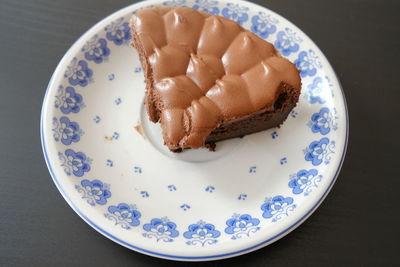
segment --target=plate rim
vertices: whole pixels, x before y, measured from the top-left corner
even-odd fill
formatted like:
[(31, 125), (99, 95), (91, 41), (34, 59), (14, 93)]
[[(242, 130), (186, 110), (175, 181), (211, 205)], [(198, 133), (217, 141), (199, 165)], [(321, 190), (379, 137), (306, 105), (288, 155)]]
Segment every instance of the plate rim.
[[(139, 247), (122, 240), (108, 232), (87, 217), (75, 204), (61, 186), (50, 163), (50, 159), (46, 147), (46, 143), (44, 129), (44, 119), (47, 112), (47, 107), (49, 94), (56, 75), (60, 70), (64, 62), (83, 38), (88, 33), (97, 26), (116, 14), (137, 5), (140, 7), (146, 3), (151, 4), (160, 0), (144, 0), (139, 2), (128, 5), (111, 13), (93, 25), (80, 36), (70, 47), (65, 53), (57, 65), (47, 86), (43, 100), (40, 118), (40, 131), (41, 145), (46, 165), (49, 171), (51, 177), (57, 188), (65, 200), (76, 213), (88, 224), (99, 233), (111, 240), (127, 248), (143, 254), (160, 258), (181, 261), (200, 261), (217, 260), (242, 255), (256, 250), (266, 246), (280, 239), (290, 233), (310, 217), (321, 204), (329, 193), (337, 179), (343, 165), (347, 150), (349, 134), (349, 116), (347, 103), (343, 88), (337, 75), (331, 64), (325, 55), (310, 37), (306, 33), (285, 17), (274, 11), (268, 8), (255, 3), (243, 0), (237, 0), (236, 3), (241, 3), (258, 8), (265, 9), (272, 13), (285, 19), (298, 31), (304, 34), (328, 63), (327, 67), (331, 70), (340, 90), (343, 103), (345, 118), (345, 134), (342, 154), (335, 173), (332, 178), (327, 188), (318, 201), (304, 214), (297, 220), (288, 227), (271, 237), (254, 245), (232, 252), (203, 256), (183, 256), (167, 254), (149, 250)], [(226, 2), (226, 0), (221, 1)]]

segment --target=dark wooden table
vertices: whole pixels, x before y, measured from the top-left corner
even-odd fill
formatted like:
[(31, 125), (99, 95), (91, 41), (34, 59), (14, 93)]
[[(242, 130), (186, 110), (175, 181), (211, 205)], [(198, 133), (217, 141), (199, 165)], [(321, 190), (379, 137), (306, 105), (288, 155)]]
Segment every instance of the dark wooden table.
[[(291, 234), (270, 246), (240, 257), (215, 262), (197, 263), (212, 266), (273, 266), (277, 265), (304, 266), (363, 266), (400, 265), (400, 210), (399, 206), (400, 174), (399, 152), (400, 104), (400, 1), (354, 0), (323, 1), (319, 0), (270, 0), (265, 1), (255, 1), (279, 13), (293, 22), (307, 33), (325, 53), (341, 80), (348, 102), (350, 118), (350, 140), (346, 159), (338, 180), (328, 197), (316, 212), (301, 226)], [(39, 128), (40, 109), (47, 84), (59, 60), (78, 37), (95, 23), (107, 15), (133, 2), (120, 0), (73, 0), (65, 1), (43, 0), (0, 0), (0, 231), (0, 266), (138, 266), (181, 265), (189, 264), (157, 259), (134, 252), (120, 246), (100, 235), (78, 217), (63, 199), (53, 183), (45, 165), (40, 147)]]

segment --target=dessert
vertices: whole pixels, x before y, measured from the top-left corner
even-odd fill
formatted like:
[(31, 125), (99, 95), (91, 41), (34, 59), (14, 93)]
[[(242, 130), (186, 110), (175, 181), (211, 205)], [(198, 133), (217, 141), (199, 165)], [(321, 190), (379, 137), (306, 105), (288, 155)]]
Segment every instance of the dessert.
[(164, 141), (170, 150), (177, 152), (187, 148), (214, 147), (216, 142), (230, 138), (242, 136), (281, 125), (298, 102), (301, 86), (299, 73), (294, 64), (280, 56), (276, 49), (269, 43), (243, 28), (237, 22), (218, 16), (214, 16), (188, 8), (153, 7), (142, 10), (133, 15), (130, 24), (132, 35), (132, 46), (138, 50), (146, 81), (146, 106), (150, 121), (161, 124)]

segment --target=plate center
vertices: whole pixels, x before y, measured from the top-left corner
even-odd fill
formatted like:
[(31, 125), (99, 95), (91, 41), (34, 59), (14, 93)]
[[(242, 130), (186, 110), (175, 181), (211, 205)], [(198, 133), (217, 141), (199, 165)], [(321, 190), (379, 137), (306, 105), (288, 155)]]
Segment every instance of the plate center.
[(216, 149), (214, 152), (210, 151), (206, 148), (194, 149), (187, 149), (180, 153), (175, 153), (170, 151), (166, 145), (164, 145), (164, 141), (162, 135), (162, 131), (161, 127), (159, 123), (154, 123), (149, 120), (147, 112), (144, 104), (142, 104), (140, 114), (140, 120), (143, 133), (154, 148), (164, 155), (174, 159), (183, 161), (192, 162), (204, 162), (216, 160), (229, 154), (237, 148), (242, 141), (242, 138), (236, 138), (223, 141), (217, 143)]

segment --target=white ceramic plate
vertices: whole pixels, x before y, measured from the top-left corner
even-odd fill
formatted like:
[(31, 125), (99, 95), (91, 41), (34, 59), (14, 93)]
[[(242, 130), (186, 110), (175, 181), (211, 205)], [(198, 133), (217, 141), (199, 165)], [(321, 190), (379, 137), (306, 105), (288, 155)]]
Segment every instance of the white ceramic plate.
[[(315, 210), (328, 193), (338, 174), (345, 154), (348, 131), (348, 117), (343, 94), (335, 73), (318, 47), (298, 28), (279, 15), (263, 7), (243, 1), (171, 1), (152, 0), (132, 5), (109, 16), (94, 26), (75, 43), (59, 63), (49, 84), (44, 100), (41, 121), (41, 133), (44, 155), (51, 175), (61, 193), (74, 210), (92, 227), (115, 242), (142, 253), (167, 259), (199, 261), (230, 257), (246, 253), (270, 244), (293, 230)], [(129, 45), (130, 34), (127, 22), (134, 11), (153, 5), (166, 5), (187, 6), (233, 19), (275, 45), (283, 55), (295, 63), (301, 72), (303, 86), (300, 102), (280, 129), (274, 129), (219, 143), (215, 153), (204, 150), (191, 150), (178, 154), (171, 153), (162, 144), (160, 126), (149, 122), (143, 107), (144, 91), (144, 80), (137, 53)]]

